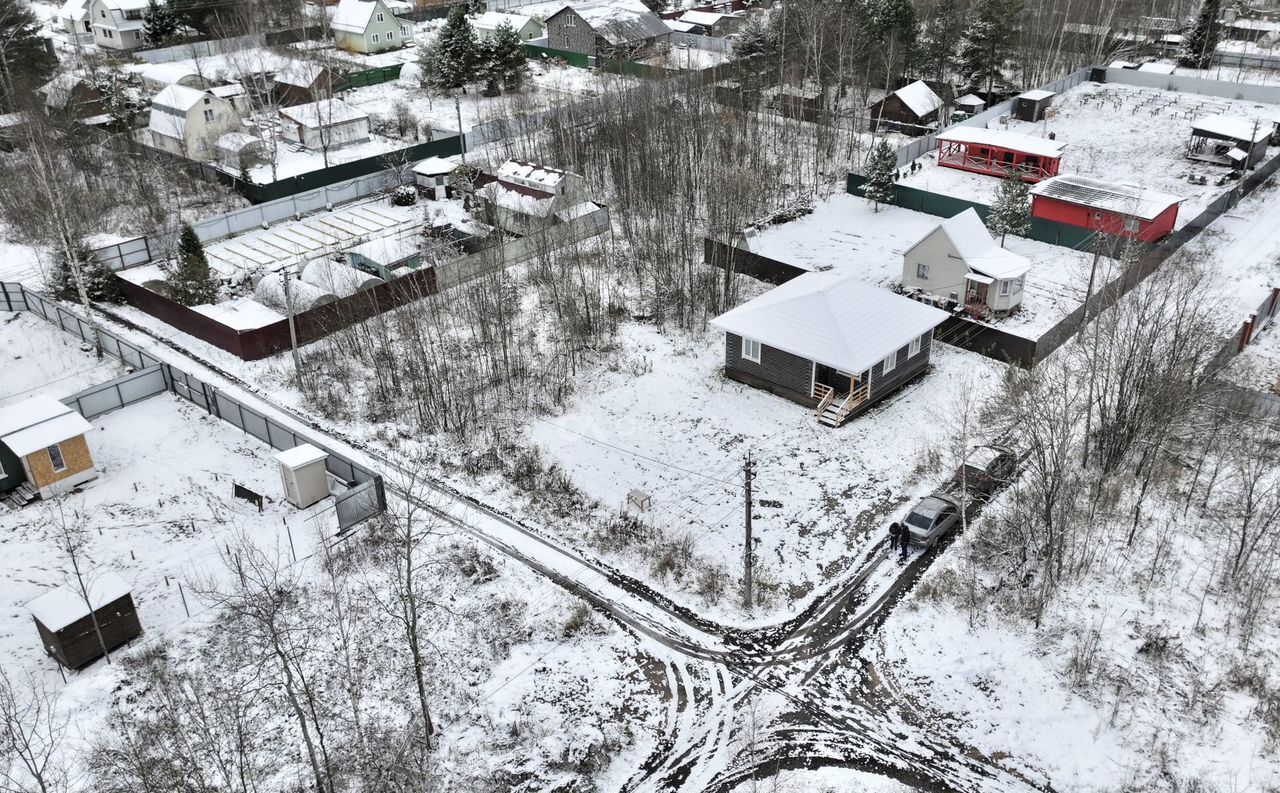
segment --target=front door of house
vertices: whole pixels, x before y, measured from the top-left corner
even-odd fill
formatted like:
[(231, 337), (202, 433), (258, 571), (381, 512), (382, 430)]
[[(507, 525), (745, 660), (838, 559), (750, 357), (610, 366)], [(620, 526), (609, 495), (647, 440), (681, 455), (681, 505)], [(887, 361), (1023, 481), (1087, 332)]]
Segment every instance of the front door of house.
[(831, 387), (838, 394), (845, 394), (849, 392), (856, 377), (849, 373), (817, 363), (814, 370), (814, 382)]

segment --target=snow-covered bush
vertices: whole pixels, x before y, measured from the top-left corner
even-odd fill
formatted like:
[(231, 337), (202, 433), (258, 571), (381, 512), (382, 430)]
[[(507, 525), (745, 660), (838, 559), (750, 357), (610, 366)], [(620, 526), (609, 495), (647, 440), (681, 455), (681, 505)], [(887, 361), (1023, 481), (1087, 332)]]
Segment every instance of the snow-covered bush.
[(402, 185), (395, 188), (392, 194), (391, 201), (394, 206), (410, 206), (416, 204), (418, 197), (417, 190), (414, 186), (408, 185)]

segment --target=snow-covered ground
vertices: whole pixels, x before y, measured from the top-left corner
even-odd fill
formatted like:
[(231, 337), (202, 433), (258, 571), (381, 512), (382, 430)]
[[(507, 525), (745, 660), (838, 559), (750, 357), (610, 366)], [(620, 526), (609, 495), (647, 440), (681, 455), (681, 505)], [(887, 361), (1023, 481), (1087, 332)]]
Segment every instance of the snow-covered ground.
[[(944, 220), (943, 218), (887, 205), (876, 212), (867, 200), (841, 192), (816, 205), (812, 213), (797, 220), (767, 228), (749, 242), (749, 251), (808, 270), (831, 267), (842, 273), (855, 274), (868, 282), (888, 288), (901, 283), (903, 254)], [(1036, 338), (1075, 308), (1083, 298), (1092, 257), (1088, 253), (1023, 238), (1009, 237), (1005, 246), (1033, 262), (1020, 311), (993, 324), (1004, 330), (1031, 338)]]
[[(568, 473), (578, 487), (607, 506), (621, 508), (633, 488), (652, 497), (652, 509), (639, 518), (677, 541), (687, 538), (697, 556), (723, 568), (736, 582), (742, 553), (742, 465), (748, 451), (756, 462), (754, 530), (760, 564), (759, 579), (776, 590), (774, 607), (788, 613), (820, 582), (830, 580), (881, 537), (892, 514), (936, 485), (932, 470), (951, 431), (950, 415), (959, 394), (981, 399), (998, 381), (1001, 367), (993, 361), (939, 344), (933, 348), (932, 370), (863, 416), (836, 430), (818, 424), (812, 411), (767, 393), (726, 379), (723, 374), (724, 340), (718, 331), (688, 338), (643, 325), (628, 325), (621, 336), (618, 363), (584, 376), (572, 404), (563, 414), (534, 421), (527, 435)], [(670, 592), (695, 586), (695, 581), (671, 581), (623, 548), (612, 561)], [(691, 606), (721, 611), (722, 604), (701, 604), (690, 592)]]
[(61, 398), (126, 373), (125, 367), (113, 358), (96, 359), (91, 352), (86, 355), (78, 339), (28, 312), (0, 313), (0, 369), (4, 374), (0, 381), (0, 407), (39, 394), (47, 394)]
[[(1010, 119), (1008, 131), (1044, 138), (1051, 133), (1067, 146), (1061, 162), (1061, 172), (1132, 185), (1185, 198), (1179, 209), (1178, 228), (1197, 215), (1227, 188), (1213, 184), (1229, 169), (1188, 160), (1183, 155), (1195, 119), (1220, 114), (1260, 120), (1266, 126), (1280, 115), (1280, 106), (1120, 84), (1085, 83), (1053, 98), (1057, 115), (1047, 122), (1029, 123)], [(917, 160), (924, 167), (913, 174), (905, 171), (900, 183), (915, 188), (989, 204), (995, 199), (1000, 179), (936, 165), (936, 150)], [(1190, 174), (1205, 175), (1207, 185), (1192, 185), (1186, 181)], [(989, 127), (1004, 129), (996, 120)]]

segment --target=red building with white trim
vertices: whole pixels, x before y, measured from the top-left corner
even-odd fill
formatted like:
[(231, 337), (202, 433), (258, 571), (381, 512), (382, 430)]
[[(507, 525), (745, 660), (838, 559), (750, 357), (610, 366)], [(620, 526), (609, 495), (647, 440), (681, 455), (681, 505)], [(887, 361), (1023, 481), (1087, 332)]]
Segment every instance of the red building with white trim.
[(1024, 181), (1034, 183), (1058, 174), (1063, 150), (1066, 144), (1055, 140), (1006, 131), (959, 125), (936, 135), (938, 150), (937, 161), (939, 165), (1004, 178), (1015, 175)]
[(1184, 198), (1121, 184), (1115, 185), (1081, 176), (1061, 175), (1042, 181), (1031, 188), (1032, 216), (1074, 226), (1096, 230), (1113, 236), (1130, 238), (1149, 243), (1158, 241), (1173, 231), (1179, 204)]

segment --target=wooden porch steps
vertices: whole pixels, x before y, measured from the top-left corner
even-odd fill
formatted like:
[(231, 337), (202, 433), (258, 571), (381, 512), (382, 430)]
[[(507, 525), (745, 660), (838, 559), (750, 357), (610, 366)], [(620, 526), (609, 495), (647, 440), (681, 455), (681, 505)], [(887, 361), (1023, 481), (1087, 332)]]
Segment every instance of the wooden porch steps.
[(849, 394), (839, 398), (832, 392), (824, 396), (815, 412), (819, 423), (834, 428), (841, 426), (848, 421), (853, 410), (869, 399), (870, 385), (863, 385)]
[(20, 509), (35, 500), (39, 497), (38, 492), (30, 482), (24, 482), (15, 489), (6, 494), (3, 499), (5, 504), (15, 510)]

